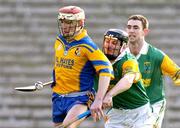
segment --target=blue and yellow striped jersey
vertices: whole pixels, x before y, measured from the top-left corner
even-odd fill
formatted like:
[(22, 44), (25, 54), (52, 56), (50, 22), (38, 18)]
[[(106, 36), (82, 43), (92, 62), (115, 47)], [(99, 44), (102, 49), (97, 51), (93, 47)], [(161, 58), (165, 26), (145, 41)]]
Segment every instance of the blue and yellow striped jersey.
[(106, 57), (97, 46), (90, 38), (87, 34), (86, 30), (84, 29), (80, 34), (75, 37), (75, 40), (70, 43), (68, 43), (62, 35), (58, 36), (55, 42), (55, 57), (54, 74), (55, 86), (53, 86), (53, 92), (60, 94), (64, 94), (74, 92), (85, 91), (90, 90), (93, 88), (94, 82), (94, 76), (95, 76), (97, 72), (99, 75), (114, 77), (113, 74), (113, 69), (109, 61)]

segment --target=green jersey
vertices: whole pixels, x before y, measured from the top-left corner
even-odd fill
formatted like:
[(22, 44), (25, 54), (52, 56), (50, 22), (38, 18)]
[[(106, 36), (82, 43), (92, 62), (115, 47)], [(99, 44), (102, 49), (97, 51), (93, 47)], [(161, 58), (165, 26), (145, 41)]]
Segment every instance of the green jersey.
[[(126, 91), (119, 94), (114, 97), (113, 98), (113, 108), (134, 109), (140, 107), (144, 105), (149, 102), (148, 96), (146, 94), (144, 86), (143, 88), (141, 77), (137, 77), (133, 84), (132, 85), (130, 89), (126, 90)], [(130, 73), (139, 73), (137, 74), (141, 73), (139, 72), (138, 63), (135, 57), (129, 53), (124, 52), (126, 53), (125, 54), (117, 58), (117, 60), (113, 63), (113, 67), (115, 79), (110, 81), (110, 89), (117, 84), (117, 83), (125, 74)], [(95, 88), (97, 88), (97, 78), (95, 84), (96, 85)], [(139, 76), (141, 76), (140, 75), (136, 75)]]
[(179, 84), (180, 68), (165, 54), (160, 50), (146, 43), (146, 48), (143, 46), (144, 53), (141, 53), (138, 59), (140, 70), (140, 71), (142, 75), (144, 85), (146, 88), (147, 94), (150, 99), (150, 103), (152, 104), (157, 102), (163, 100), (165, 96), (164, 91), (164, 82), (163, 75), (166, 74), (172, 77), (174, 82), (178, 84), (177, 85)]

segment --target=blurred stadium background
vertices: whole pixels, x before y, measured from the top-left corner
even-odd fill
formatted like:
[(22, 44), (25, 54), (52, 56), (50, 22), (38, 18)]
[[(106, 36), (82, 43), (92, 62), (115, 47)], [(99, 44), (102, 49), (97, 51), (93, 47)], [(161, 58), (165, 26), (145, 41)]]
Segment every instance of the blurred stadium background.
[[(149, 19), (150, 25), (150, 33), (146, 40), (161, 49), (166, 53), (180, 66), (180, 1), (178, 0), (0, 0), (0, 128), (48, 128), (52, 127), (51, 116), (51, 89), (47, 87), (42, 91), (31, 93), (23, 93), (14, 91), (13, 87), (20, 86), (25, 86), (33, 83), (39, 80), (45, 82), (50, 80), (53, 67), (53, 48), (55, 39), (58, 32), (57, 21), (58, 8), (67, 5), (76, 5), (82, 7), (86, 13), (86, 27), (88, 30), (89, 34), (97, 44), (101, 47), (103, 33), (110, 28), (119, 28), (124, 29), (128, 17), (132, 14), (143, 14)], [(166, 81), (166, 86), (167, 108), (163, 125), (163, 128), (180, 128), (180, 88), (173, 86), (172, 81), (167, 78)], [(96, 123), (92, 122), (92, 118), (90, 118), (83, 123), (80, 128), (103, 128), (103, 121)]]

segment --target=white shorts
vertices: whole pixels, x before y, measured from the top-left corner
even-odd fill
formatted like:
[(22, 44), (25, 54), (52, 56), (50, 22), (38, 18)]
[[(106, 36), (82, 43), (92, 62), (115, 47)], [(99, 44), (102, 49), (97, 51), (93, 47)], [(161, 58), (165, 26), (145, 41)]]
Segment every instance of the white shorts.
[(107, 122), (105, 124), (105, 128), (152, 128), (153, 126), (152, 112), (152, 108), (151, 108), (149, 103), (145, 105), (135, 109), (116, 109), (112, 108), (107, 114), (108, 118), (109, 118)]
[(164, 98), (164, 100), (157, 102), (153, 104), (152, 103), (153, 111), (153, 118), (155, 123), (153, 124), (155, 124), (154, 127), (155, 128), (161, 128), (161, 126), (163, 121), (166, 105), (166, 101)]

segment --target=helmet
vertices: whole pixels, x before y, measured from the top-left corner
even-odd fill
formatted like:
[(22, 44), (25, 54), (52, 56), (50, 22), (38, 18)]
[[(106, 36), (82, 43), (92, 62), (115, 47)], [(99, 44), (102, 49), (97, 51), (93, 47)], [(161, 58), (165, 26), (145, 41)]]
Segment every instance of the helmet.
[(113, 60), (117, 58), (119, 55), (120, 53), (121, 55), (121, 49), (123, 45), (123, 44), (127, 44), (128, 40), (128, 34), (124, 31), (120, 29), (109, 29), (109, 30), (105, 32), (104, 37), (103, 46), (103, 50), (104, 54), (108, 57), (109, 60)]
[(67, 6), (63, 7), (59, 9), (58, 20), (58, 26), (60, 33), (64, 36), (62, 37), (68, 38), (66, 39), (72, 38), (76, 35), (83, 29), (84, 25), (85, 15), (84, 10), (79, 7), (75, 6)]

